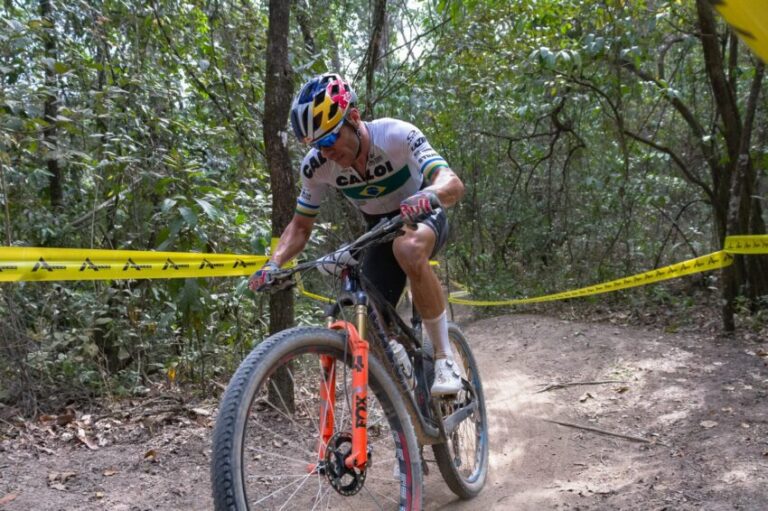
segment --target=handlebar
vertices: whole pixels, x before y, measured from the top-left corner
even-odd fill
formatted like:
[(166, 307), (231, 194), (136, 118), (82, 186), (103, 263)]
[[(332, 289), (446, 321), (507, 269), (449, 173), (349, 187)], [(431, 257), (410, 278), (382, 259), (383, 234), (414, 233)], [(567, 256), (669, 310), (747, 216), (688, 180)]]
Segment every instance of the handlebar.
[(292, 267), (282, 269), (272, 272), (273, 280), (264, 290), (269, 291), (276, 291), (287, 288), (292, 284), (291, 279), (294, 274), (333, 262), (340, 267), (357, 265), (357, 261), (353, 259), (346, 261), (337, 260), (333, 257), (348, 252), (356, 253), (370, 246), (387, 241), (392, 237), (401, 236), (400, 229), (405, 225), (400, 214), (388, 219), (383, 219), (376, 226), (353, 241), (317, 259), (297, 264)]

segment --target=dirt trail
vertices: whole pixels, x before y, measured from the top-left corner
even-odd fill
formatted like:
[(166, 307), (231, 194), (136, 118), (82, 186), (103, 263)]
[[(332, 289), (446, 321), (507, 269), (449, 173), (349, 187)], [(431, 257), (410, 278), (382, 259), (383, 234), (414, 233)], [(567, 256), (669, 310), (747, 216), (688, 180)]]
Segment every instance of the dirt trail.
[[(544, 316), (514, 315), (476, 321), (465, 327), (483, 374), (491, 431), (490, 477), (484, 492), (472, 502), (456, 501), (434, 469), (427, 479), (425, 503), (428, 510), (768, 510), (768, 344), (734, 339), (720, 340), (697, 334), (667, 334), (660, 331), (603, 324), (571, 322)], [(0, 510), (206, 510), (211, 508), (208, 462), (211, 418), (204, 414), (156, 428), (152, 433), (138, 428), (130, 438), (117, 436), (95, 451), (76, 441), (18, 448), (18, 439), (0, 437)], [(553, 424), (542, 419), (557, 420), (636, 438), (634, 440)], [(539, 393), (547, 384), (602, 381), (619, 379), (620, 383), (571, 386)]]

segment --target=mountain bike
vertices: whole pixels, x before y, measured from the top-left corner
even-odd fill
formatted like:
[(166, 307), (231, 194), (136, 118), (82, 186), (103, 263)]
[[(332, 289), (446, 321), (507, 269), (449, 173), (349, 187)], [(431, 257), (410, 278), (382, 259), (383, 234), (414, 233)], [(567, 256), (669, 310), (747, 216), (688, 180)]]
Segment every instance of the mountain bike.
[(434, 397), (429, 393), (434, 377), (433, 347), (421, 333), (421, 322), (415, 309), (410, 326), (363, 276), (357, 262), (369, 246), (389, 241), (402, 234), (403, 222), (397, 217), (384, 221), (353, 242), (328, 255), (279, 271), (270, 286), (277, 290), (296, 282), (294, 276), (313, 267), (336, 277), (336, 301), (326, 308), (326, 327), (296, 327), (278, 333), (261, 342), (242, 362), (223, 395), (213, 435), (211, 471), (215, 510), (394, 509), (412, 511), (422, 510), (424, 474), (430, 470), (422, 450), (430, 444), (440, 473), (452, 491), (463, 500), (477, 496), (485, 483), (488, 467), (488, 424), (480, 375), (468, 342), (455, 324), (449, 326), (450, 344), (462, 374), (462, 388), (456, 396)]

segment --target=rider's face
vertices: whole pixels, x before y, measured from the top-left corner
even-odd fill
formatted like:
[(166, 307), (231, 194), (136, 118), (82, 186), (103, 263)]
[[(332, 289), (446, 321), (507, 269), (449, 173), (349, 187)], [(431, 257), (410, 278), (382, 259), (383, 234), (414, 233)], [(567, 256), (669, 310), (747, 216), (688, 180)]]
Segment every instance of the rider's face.
[(335, 162), (343, 167), (351, 167), (357, 154), (359, 141), (352, 127), (345, 123), (340, 130), (338, 139), (332, 146), (320, 148), (322, 156)]

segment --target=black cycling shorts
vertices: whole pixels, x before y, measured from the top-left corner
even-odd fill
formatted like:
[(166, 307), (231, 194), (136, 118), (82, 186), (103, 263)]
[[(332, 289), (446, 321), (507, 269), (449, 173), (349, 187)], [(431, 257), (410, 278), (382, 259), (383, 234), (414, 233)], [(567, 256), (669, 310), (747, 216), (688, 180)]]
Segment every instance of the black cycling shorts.
[[(405, 287), (406, 275), (397, 262), (393, 252), (393, 241), (376, 245), (367, 250), (362, 263), (362, 273), (374, 286), (395, 307)], [(434, 257), (445, 244), (449, 230), (447, 218), (444, 209), (440, 209), (422, 222), (431, 228), (436, 236), (436, 241), (430, 258)], [(373, 227), (383, 218), (390, 218), (399, 214), (399, 210), (387, 215), (373, 216), (366, 216), (369, 230)]]

